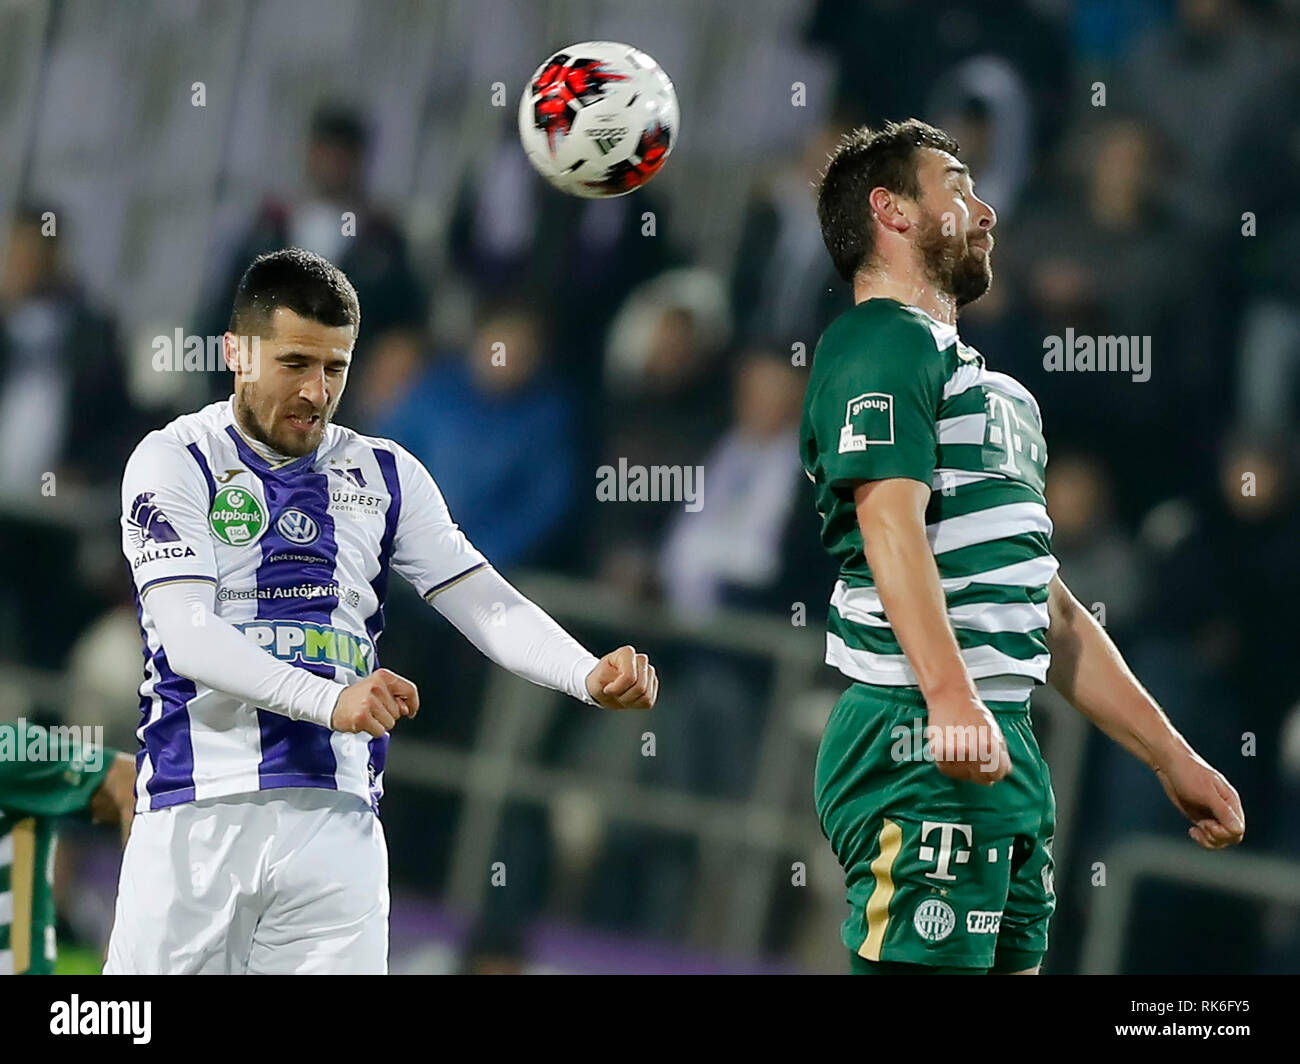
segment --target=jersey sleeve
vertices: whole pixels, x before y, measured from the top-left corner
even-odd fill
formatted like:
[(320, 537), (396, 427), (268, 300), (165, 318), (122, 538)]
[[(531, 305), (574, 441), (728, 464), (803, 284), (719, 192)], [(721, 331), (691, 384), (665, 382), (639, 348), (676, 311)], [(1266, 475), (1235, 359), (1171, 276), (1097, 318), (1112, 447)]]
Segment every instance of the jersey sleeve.
[(846, 487), (854, 482), (903, 477), (931, 484), (937, 458), (937, 416), (943, 388), (943, 359), (928, 329), (920, 322), (904, 320), (836, 339), (836, 349), (816, 355), (832, 358), (831, 367), (815, 397), (811, 411), (819, 457), (826, 478), (832, 487)]
[(452, 519), (442, 495), (431, 475), (421, 462), (403, 448), (393, 444), (398, 480), (402, 495), (392, 558), (393, 568), (427, 600), (488, 564), (487, 560), (469, 541)]
[(488, 565), (470, 579), (457, 581), (432, 598), (432, 605), (460, 631), (477, 649), (498, 665), (538, 685), (563, 692), (590, 705), (598, 705), (586, 688), (586, 678), (600, 661), (531, 600), (525, 597)]
[(84, 811), (109, 770), (116, 752), (105, 747), (82, 747), (66, 743), (57, 738), (58, 733), (24, 722), (22, 726), (14, 724), (0, 724), (0, 809), (14, 817), (37, 816), (60, 816)]
[(206, 520), (211, 500), (204, 468), (185, 445), (159, 432), (153, 432), (139, 444), (127, 463), (122, 482), (121, 544), (140, 597), (157, 584), (189, 580), (216, 583), (216, 559)]

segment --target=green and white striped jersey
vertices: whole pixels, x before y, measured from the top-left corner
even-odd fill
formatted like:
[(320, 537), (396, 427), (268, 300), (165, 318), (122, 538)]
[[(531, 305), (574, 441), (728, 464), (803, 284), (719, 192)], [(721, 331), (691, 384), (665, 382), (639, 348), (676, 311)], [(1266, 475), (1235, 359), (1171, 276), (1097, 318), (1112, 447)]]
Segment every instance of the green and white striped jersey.
[(117, 753), (106, 748), (95, 749), (93, 759), (86, 759), (84, 750), (75, 758), (67, 746), (50, 740), (51, 731), (21, 722), (0, 724), (0, 974), (52, 974), (56, 959), (53, 875), (57, 842), (56, 818), (86, 812)]
[(1032, 395), (1012, 377), (987, 370), (982, 354), (960, 341), (956, 329), (892, 299), (871, 299), (840, 315), (825, 332), (817, 346), (805, 400), (800, 444), (803, 468), (815, 485), (824, 546), (841, 565), (829, 612), (826, 660), (851, 679), (871, 684), (916, 687), (916, 678), (889, 624), (866, 559), (852, 497), (855, 482), (898, 477), (918, 480), (931, 487), (925, 529), (936, 560), (951, 622), (968, 669), (985, 699), (1013, 701), (1023, 699), (1047, 675), (1048, 586), (1057, 569), (1044, 495), (1046, 452), (1039, 409)]

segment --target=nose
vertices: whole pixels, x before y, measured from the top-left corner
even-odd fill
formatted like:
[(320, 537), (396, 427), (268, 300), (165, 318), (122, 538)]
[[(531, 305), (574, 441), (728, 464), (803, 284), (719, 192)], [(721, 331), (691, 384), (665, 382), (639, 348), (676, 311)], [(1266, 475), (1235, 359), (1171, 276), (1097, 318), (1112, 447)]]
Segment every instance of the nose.
[(990, 232), (997, 223), (997, 215), (992, 206), (976, 197), (976, 223), (981, 232)]
[(319, 364), (307, 373), (300, 388), (300, 397), (311, 404), (314, 409), (322, 409), (326, 404), (328, 396), (328, 391), (324, 366)]

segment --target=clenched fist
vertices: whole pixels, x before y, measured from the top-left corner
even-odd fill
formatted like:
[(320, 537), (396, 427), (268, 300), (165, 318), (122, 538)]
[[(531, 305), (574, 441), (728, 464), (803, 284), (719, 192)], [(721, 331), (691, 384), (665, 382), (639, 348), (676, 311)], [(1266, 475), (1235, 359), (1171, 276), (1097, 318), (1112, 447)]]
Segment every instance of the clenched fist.
[(393, 728), (400, 717), (415, 717), (419, 707), (418, 691), (414, 684), (388, 669), (380, 668), (368, 676), (345, 688), (336, 703), (331, 720), (333, 730), (348, 733), (368, 733), (376, 738), (381, 737)]
[(636, 708), (649, 709), (655, 705), (659, 684), (655, 668), (648, 661), (647, 655), (637, 653), (632, 646), (626, 645), (606, 655), (586, 677), (586, 686), (591, 696), (600, 706), (610, 709)]
[(1242, 842), (1245, 830), (1245, 818), (1240, 796), (1226, 778), (1187, 746), (1154, 770), (1171, 802), (1194, 826), (1189, 829), (1189, 836), (1204, 849), (1219, 849)]
[(951, 701), (939, 701), (929, 706), (926, 734), (929, 745), (928, 751), (940, 773), (952, 779), (989, 786), (1006, 777), (1012, 770), (1005, 738), (992, 712), (977, 698), (961, 697)]

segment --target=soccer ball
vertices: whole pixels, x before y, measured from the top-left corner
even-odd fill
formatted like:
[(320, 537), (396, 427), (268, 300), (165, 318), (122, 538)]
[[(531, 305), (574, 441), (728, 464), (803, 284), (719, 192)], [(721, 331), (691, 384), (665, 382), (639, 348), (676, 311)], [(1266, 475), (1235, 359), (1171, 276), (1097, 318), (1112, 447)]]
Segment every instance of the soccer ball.
[(676, 95), (670, 79), (650, 56), (628, 45), (605, 41), (579, 43), (555, 53), (542, 64), (529, 81), (520, 100), (518, 122), (521, 141), (530, 162), (543, 177), (559, 190), (588, 199), (622, 196), (646, 184), (661, 169), (678, 135), (679, 114)]

